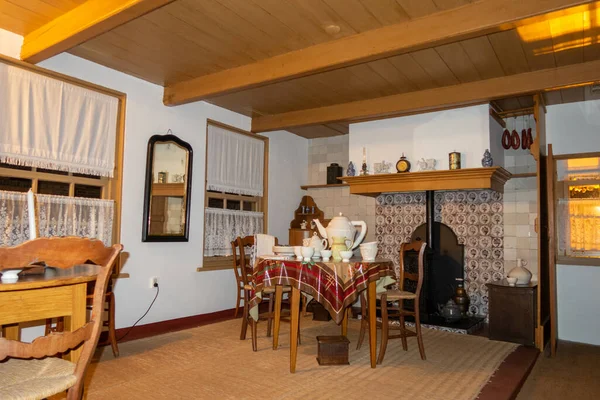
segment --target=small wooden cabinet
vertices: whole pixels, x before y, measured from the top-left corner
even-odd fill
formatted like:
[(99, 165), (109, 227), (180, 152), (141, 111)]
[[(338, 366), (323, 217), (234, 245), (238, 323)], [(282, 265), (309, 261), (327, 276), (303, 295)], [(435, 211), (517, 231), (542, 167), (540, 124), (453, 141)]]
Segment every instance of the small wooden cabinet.
[(314, 231), (310, 229), (290, 228), (289, 231), (289, 246), (303, 246), (303, 239), (312, 237)]
[(507, 341), (522, 344), (528, 346), (535, 346), (535, 334), (537, 302), (537, 284), (533, 283), (526, 286), (509, 286), (506, 280), (499, 282), (488, 283), (489, 301), (489, 338), (493, 340)]
[[(299, 205), (294, 214), (294, 219), (290, 222), (289, 237), (289, 245), (293, 246), (297, 245), (301, 247), (303, 239), (311, 237), (316, 230), (310, 228), (310, 224), (313, 219), (318, 219), (326, 226), (329, 221), (323, 219), (324, 213), (317, 206), (312, 197), (304, 195)], [(307, 229), (301, 229), (301, 222), (306, 221), (307, 225)]]

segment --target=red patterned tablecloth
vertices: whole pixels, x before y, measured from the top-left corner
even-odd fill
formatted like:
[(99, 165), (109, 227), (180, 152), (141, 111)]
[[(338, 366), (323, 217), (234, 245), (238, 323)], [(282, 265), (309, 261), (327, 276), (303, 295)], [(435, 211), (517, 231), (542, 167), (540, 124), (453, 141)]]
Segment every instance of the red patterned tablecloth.
[(253, 269), (253, 277), (256, 287), (250, 301), (250, 307), (255, 310), (253, 317), (257, 318), (258, 314), (257, 307), (261, 300), (259, 295), (265, 287), (277, 285), (287, 285), (292, 286), (311, 296), (327, 309), (337, 324), (341, 323), (346, 308), (355, 302), (360, 292), (366, 289), (370, 281), (377, 281), (378, 292), (385, 290), (384, 287), (395, 281), (395, 275), (392, 261), (383, 259), (369, 262), (351, 259), (349, 263), (339, 262), (306, 262), (295, 260), (277, 260), (260, 258)]

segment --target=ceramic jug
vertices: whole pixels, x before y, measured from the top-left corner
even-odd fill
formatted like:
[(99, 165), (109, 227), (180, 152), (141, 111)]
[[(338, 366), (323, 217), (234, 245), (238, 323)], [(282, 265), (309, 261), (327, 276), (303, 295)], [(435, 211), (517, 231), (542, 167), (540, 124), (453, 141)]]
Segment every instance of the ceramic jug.
[(318, 236), (316, 232), (314, 232), (313, 235), (310, 240), (308, 246), (313, 247), (314, 249), (314, 256), (316, 257), (320, 257), (320, 251), (326, 249), (328, 246), (327, 239), (322, 239)]
[[(346, 251), (352, 247), (352, 241), (342, 236), (336, 236), (331, 238), (332, 242), (331, 246), (332, 256), (333, 260), (338, 262), (342, 260), (342, 256), (340, 255), (340, 251)], [(347, 243), (351, 243), (348, 247)]]
[(508, 273), (508, 277), (512, 277), (517, 278), (516, 285), (527, 285), (531, 282), (532, 274), (528, 269), (524, 267), (527, 263), (521, 259), (517, 259), (517, 267), (514, 268)]

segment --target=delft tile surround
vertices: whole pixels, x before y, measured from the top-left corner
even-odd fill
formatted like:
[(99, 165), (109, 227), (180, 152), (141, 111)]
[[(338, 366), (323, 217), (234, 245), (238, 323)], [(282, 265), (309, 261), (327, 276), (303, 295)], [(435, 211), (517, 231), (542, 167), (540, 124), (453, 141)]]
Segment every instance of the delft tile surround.
[[(504, 262), (503, 197), (501, 193), (489, 190), (457, 191), (439, 192), (435, 194), (435, 220), (449, 226), (457, 236), (459, 243), (465, 245), (464, 264), (465, 287), (471, 299), (470, 314), (485, 316), (488, 312), (488, 297), (487, 282), (502, 280), (504, 275)], [(399, 266), (398, 256), (400, 244), (409, 241), (414, 230), (425, 221), (425, 192), (395, 193), (382, 194), (377, 198), (375, 232), (381, 255), (394, 261), (398, 270)]]

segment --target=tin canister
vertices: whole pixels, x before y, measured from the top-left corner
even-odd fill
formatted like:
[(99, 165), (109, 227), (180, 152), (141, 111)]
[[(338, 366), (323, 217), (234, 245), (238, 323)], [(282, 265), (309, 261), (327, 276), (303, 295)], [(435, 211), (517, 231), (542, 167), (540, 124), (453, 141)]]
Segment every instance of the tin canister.
[(461, 169), (461, 154), (458, 152), (453, 152), (449, 153), (449, 168), (450, 170), (454, 170)]

